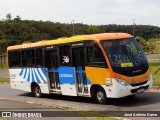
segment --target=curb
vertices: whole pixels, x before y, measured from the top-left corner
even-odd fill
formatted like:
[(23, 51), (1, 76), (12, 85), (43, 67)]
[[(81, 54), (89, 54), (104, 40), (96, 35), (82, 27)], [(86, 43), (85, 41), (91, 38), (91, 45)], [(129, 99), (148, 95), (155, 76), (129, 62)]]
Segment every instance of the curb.
[[(34, 104), (44, 106), (56, 108), (61, 109), (65, 111), (72, 112), (77, 111), (78, 113), (78, 111), (82, 112), (80, 111), (87, 112), (91, 112), (89, 111), (83, 109), (79, 109), (78, 107), (78, 109), (74, 107), (67, 107), (62, 105), (52, 104), (53, 105), (45, 103), (41, 103), (41, 101), (37, 101), (31, 100), (32, 101), (28, 100), (24, 100), (20, 98), (21, 99), (15, 99), (17, 98), (11, 99), (7, 97), (0, 97), (0, 100), (6, 100), (11, 101), (24, 102), (29, 104), (33, 104), (34, 106)], [(121, 117), (107, 116), (101, 116), (100, 115), (100, 119), (102, 117), (110, 117), (111, 119), (111, 120), (115, 118), (117, 120), (133, 120), (125, 117)], [(91, 117), (86, 115), (76, 114), (81, 116), (78, 117), (84, 117), (88, 120), (96, 120), (94, 119), (99, 117), (99, 116), (92, 116)], [(96, 111), (92, 114), (104, 115), (104, 114), (97, 113), (99, 112), (97, 111)], [(93, 113), (89, 113), (91, 114)]]
[(160, 90), (160, 87), (158, 86), (152, 86), (152, 88), (150, 89), (156, 90)]

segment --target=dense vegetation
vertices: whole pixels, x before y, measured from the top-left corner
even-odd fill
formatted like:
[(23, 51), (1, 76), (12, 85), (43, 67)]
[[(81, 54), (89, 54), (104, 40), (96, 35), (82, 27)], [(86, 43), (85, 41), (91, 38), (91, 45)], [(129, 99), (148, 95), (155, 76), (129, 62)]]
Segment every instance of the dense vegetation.
[[(68, 37), (73, 35), (73, 24), (65, 23), (56, 23), (49, 21), (43, 21), (25, 20), (21, 20), (20, 16), (16, 16), (18, 17), (12, 19), (11, 14), (7, 14), (5, 20), (0, 20), (0, 45), (1, 51), (5, 51), (6, 46), (11, 45), (20, 44), (24, 42), (29, 41), (33, 42), (45, 39), (55, 39), (61, 37)], [(133, 32), (133, 25), (88, 25), (81, 23), (78, 23), (74, 24), (74, 35), (87, 34), (97, 33), (110, 32), (124, 32), (132, 34)], [(142, 41), (142, 45), (146, 45), (148, 43), (144, 43), (147, 41), (152, 38), (156, 38), (159, 39), (160, 37), (160, 27), (145, 25), (135, 25), (134, 28), (134, 32), (135, 36), (139, 36)], [(145, 48), (144, 48), (147, 52), (149, 49), (149, 47)]]

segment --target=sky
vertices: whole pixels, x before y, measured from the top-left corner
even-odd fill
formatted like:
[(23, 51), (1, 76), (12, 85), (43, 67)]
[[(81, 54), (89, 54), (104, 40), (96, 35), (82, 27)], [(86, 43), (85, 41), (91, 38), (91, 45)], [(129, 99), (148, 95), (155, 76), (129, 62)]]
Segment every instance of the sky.
[(138, 25), (150, 25), (159, 26), (160, 28), (160, 0), (0, 0), (0, 20), (5, 19), (6, 19), (6, 14), (11, 13), (12, 17), (13, 18), (14, 18), (19, 15), (20, 16), (22, 20), (37, 20), (57, 22), (64, 23), (72, 23), (74, 19), (74, 23), (82, 23), (90, 25), (101, 25), (112, 24), (131, 25), (134, 23), (133, 22)]

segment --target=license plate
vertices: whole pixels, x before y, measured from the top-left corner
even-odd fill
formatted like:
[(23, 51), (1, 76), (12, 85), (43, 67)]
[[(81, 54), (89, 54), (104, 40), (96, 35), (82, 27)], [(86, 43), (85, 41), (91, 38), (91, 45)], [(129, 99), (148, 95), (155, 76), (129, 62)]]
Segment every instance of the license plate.
[(137, 92), (139, 93), (144, 92), (144, 89), (142, 87), (140, 90), (139, 88)]

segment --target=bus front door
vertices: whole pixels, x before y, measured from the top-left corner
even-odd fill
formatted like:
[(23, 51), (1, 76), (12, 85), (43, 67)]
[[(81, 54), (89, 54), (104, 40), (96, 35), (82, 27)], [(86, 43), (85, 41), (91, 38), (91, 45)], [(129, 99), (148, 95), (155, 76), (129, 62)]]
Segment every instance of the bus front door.
[(72, 53), (73, 63), (73, 67), (75, 67), (76, 71), (76, 84), (78, 95), (88, 95), (88, 87), (86, 78), (85, 67), (85, 58), (84, 54), (85, 56), (84, 48), (82, 47), (78, 47), (80, 48), (72, 48)]
[(57, 50), (49, 50), (45, 52), (45, 62), (47, 69), (48, 67), (48, 71), (50, 82), (50, 87), (51, 91), (60, 91), (61, 88), (60, 85), (58, 70), (58, 63), (57, 59), (58, 61), (57, 56)]

